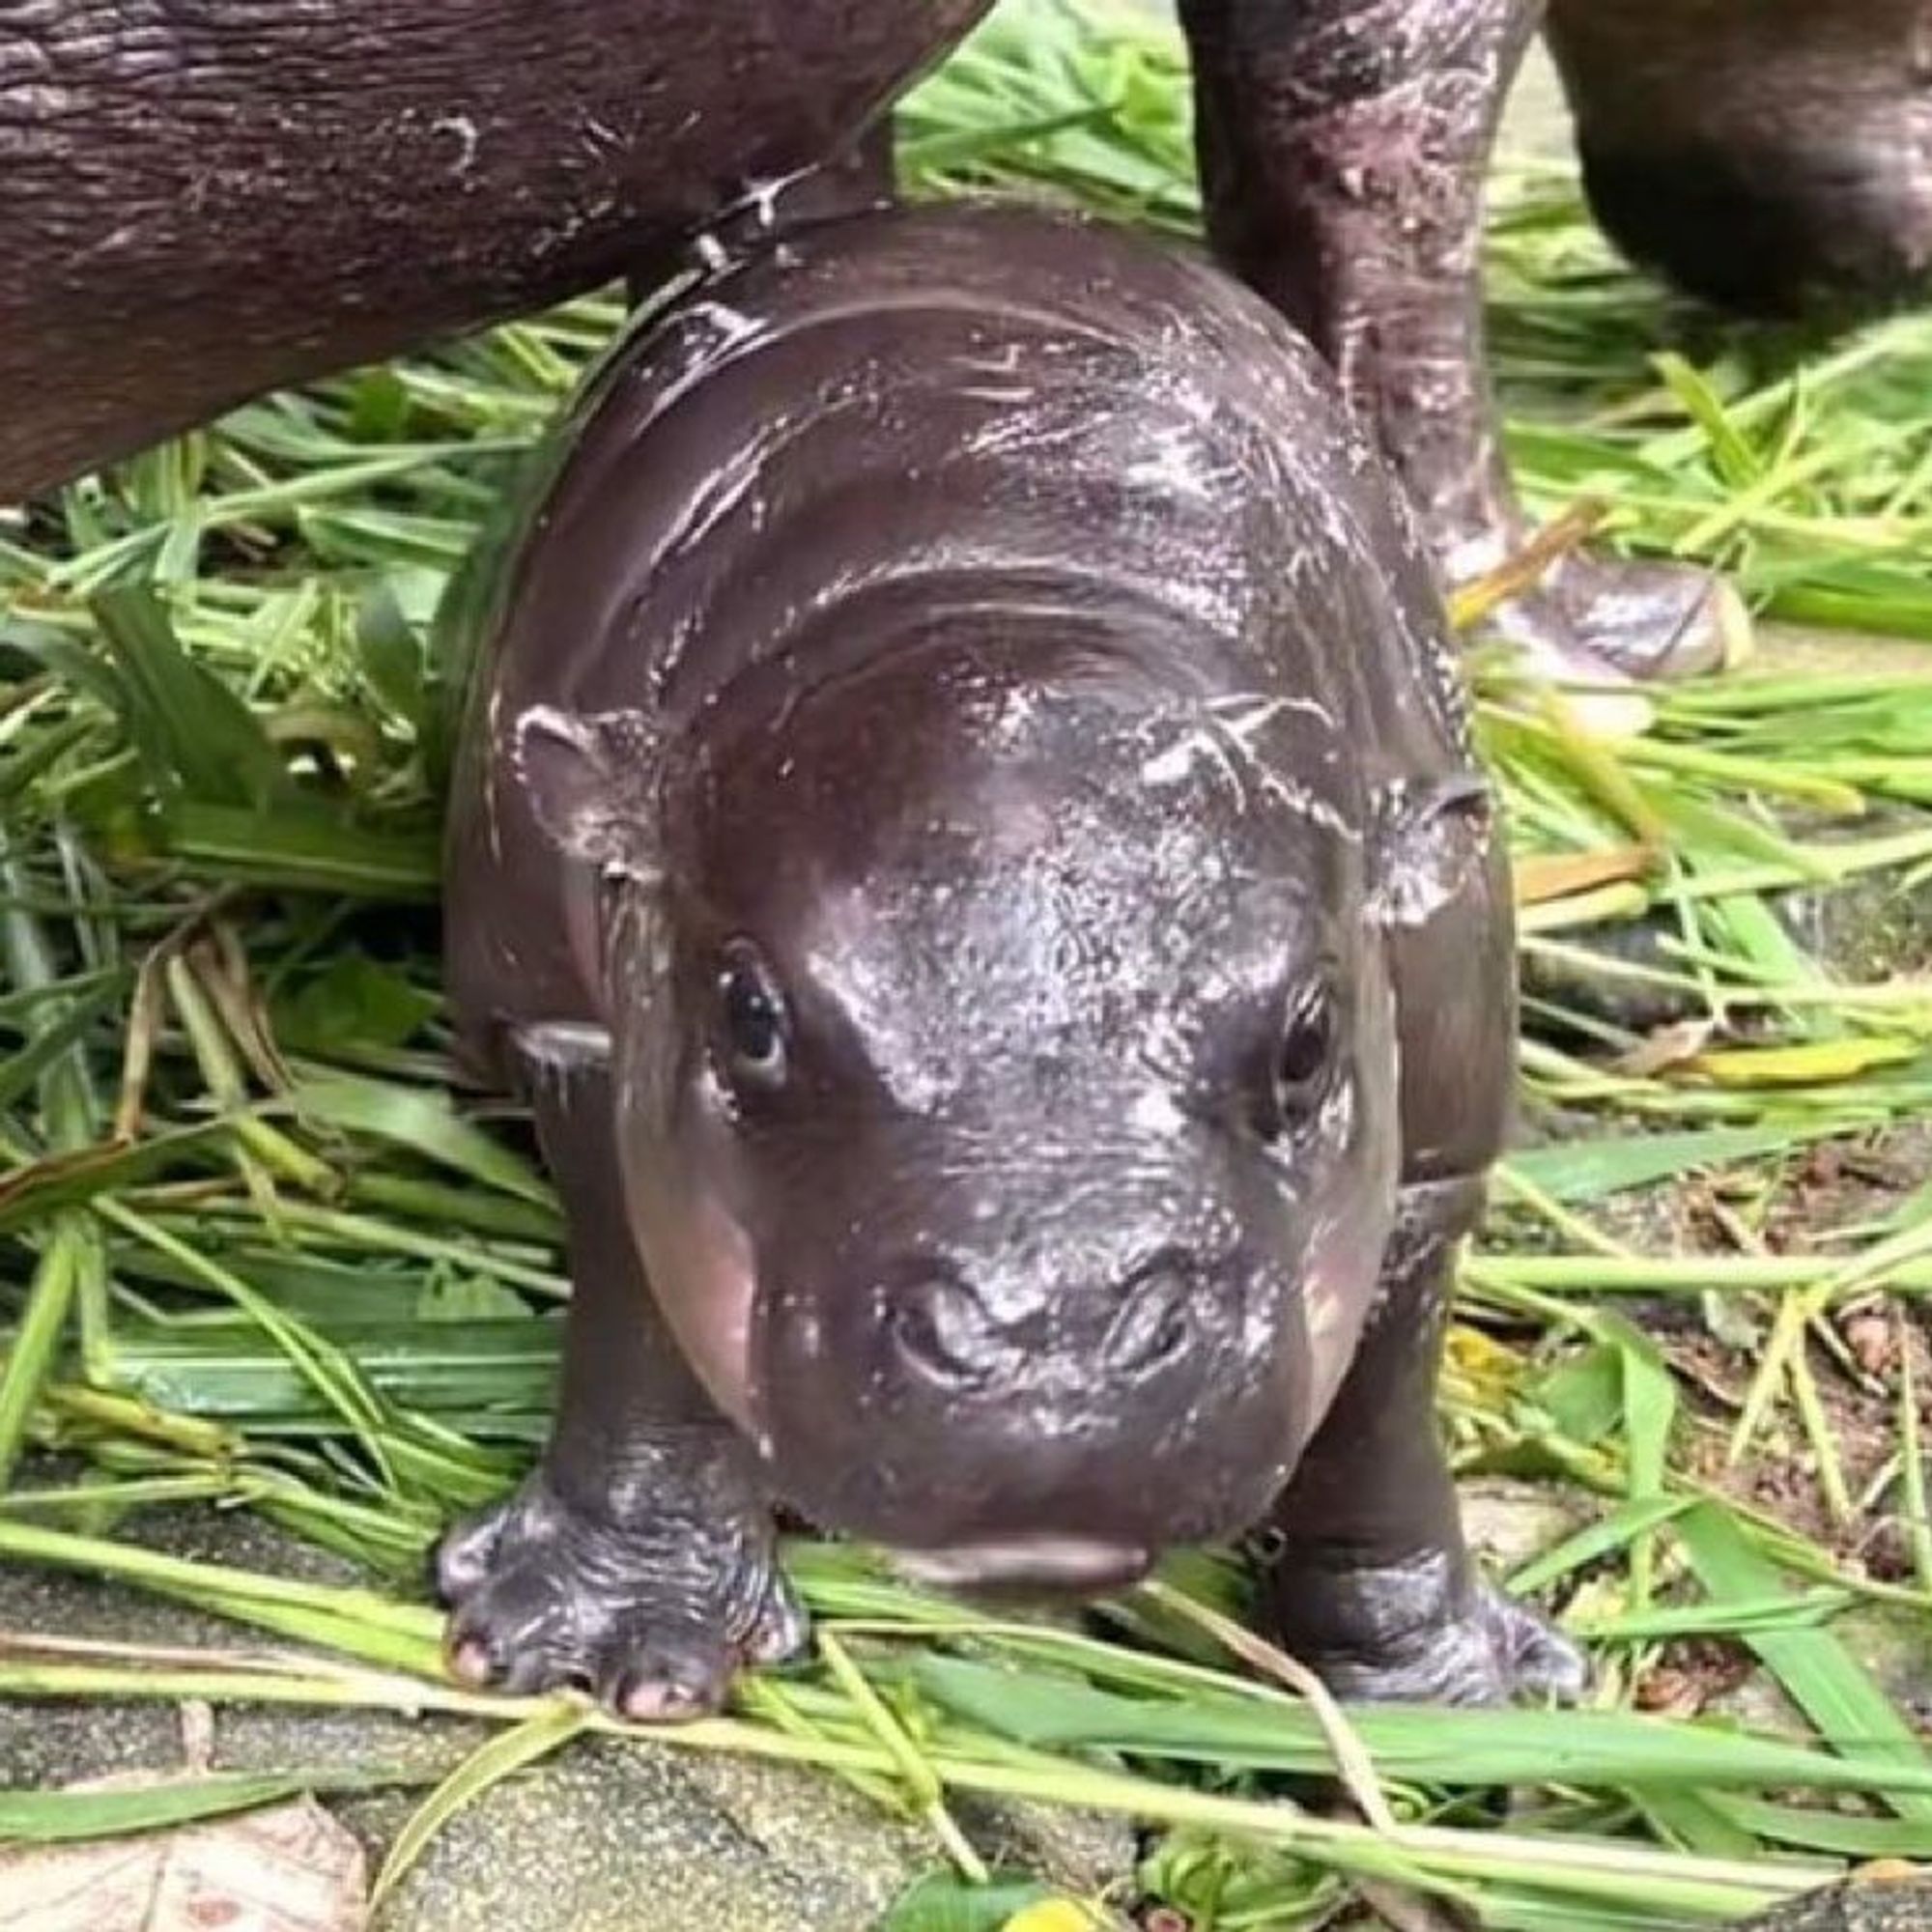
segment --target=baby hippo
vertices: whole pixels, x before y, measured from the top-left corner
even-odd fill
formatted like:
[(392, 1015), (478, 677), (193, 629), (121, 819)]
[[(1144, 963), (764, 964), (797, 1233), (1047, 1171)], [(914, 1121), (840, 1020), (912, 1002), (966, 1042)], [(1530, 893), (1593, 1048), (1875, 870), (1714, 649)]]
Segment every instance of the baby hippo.
[(1347, 1695), (1479, 1700), (1578, 1685), (1577, 1655), (1473, 1574), (1432, 1406), (1454, 1247), (1477, 1218), (1514, 1091), (1513, 936), (1502, 836), (1471, 750), (1441, 605), (1408, 518), (1322, 363), (1270, 308), (1203, 262), (1102, 226), (1021, 210), (952, 208), (854, 214), (711, 270), (640, 321), (600, 370), (445, 613), (464, 702), (447, 858), (449, 983), (469, 1046), (527, 1097), (567, 1211), (573, 1293), (557, 1424), (543, 1465), (512, 1501), (449, 1537), (437, 1560), (458, 1674), (522, 1690), (573, 1681), (637, 1717), (673, 1719), (716, 1707), (738, 1665), (793, 1652), (804, 1622), (773, 1562), (772, 1504), (888, 1548), (910, 1574), (978, 1591), (1094, 1594), (1131, 1584), (1167, 1548), (1269, 1523), (1274, 1633)]

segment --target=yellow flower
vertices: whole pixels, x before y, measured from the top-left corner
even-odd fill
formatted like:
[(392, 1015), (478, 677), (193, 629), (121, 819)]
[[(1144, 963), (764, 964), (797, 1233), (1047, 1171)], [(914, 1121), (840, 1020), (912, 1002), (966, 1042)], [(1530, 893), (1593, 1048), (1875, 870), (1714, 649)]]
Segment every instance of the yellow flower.
[(1002, 1932), (1104, 1932), (1105, 1920), (1094, 1908), (1075, 1900), (1063, 1898), (1042, 1901), (1027, 1906), (1005, 1922)]

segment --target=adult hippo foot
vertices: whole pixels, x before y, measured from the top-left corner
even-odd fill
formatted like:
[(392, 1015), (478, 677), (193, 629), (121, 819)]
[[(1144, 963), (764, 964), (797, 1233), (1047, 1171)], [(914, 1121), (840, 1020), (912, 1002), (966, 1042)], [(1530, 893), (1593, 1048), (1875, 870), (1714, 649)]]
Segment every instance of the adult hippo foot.
[(1565, 689), (1575, 712), (1598, 736), (1615, 741), (1637, 737), (1651, 726), (1656, 713), (1640, 686), (1734, 667), (1748, 655), (1751, 627), (1743, 604), (1728, 582), (1678, 566), (1577, 555), (1566, 560), (1553, 580), (1510, 601), (1482, 621), (1478, 634), (1515, 646), (1530, 674)]
[(450, 1671), (467, 1685), (525, 1693), (567, 1686), (587, 1690), (619, 1715), (647, 1723), (696, 1719), (719, 1708), (741, 1666), (781, 1661), (802, 1647), (808, 1622), (776, 1566), (769, 1517), (748, 1498), (720, 1507), (719, 1483), (692, 1485), (674, 1501), (659, 1489), (642, 1507), (603, 1498), (595, 1508), (564, 1500), (540, 1470), (509, 1501), (451, 1531), (435, 1553), (434, 1580), (441, 1601), (451, 1608), (444, 1648)]
[(1575, 1701), (1588, 1687), (1591, 1671), (1581, 1651), (1535, 1612), (1478, 1579), (1450, 1579), (1446, 1559), (1434, 1551), (1417, 1561), (1364, 1568), (1311, 1569), (1288, 1555), (1276, 1575), (1275, 1599), (1279, 1639), (1293, 1657), (1317, 1672), (1335, 1694), (1346, 1701), (1492, 1706), (1524, 1697)]
[(1581, 651), (1629, 677), (1643, 680), (1674, 678), (1732, 667), (1747, 653), (1750, 623), (1741, 597), (1727, 581), (1711, 573), (1685, 566), (1582, 554), (1564, 560), (1552, 584)]
[(1750, 621), (1738, 592), (1720, 577), (1686, 566), (1583, 554), (1566, 558), (1542, 585), (1508, 602), (1484, 622), (1485, 630), (1521, 648), (1535, 670), (1556, 679), (1600, 685), (1668, 680), (1735, 666), (1748, 653)]

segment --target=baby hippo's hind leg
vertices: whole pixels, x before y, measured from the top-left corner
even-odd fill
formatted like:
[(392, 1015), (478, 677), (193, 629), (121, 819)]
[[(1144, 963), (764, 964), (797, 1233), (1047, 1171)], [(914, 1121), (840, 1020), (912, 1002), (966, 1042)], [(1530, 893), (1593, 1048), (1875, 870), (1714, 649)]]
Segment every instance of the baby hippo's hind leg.
[(1502, 1595), (1479, 1577), (1463, 1540), (1457, 1499), (1435, 1415), (1434, 1395), (1452, 1290), (1454, 1249), (1481, 1212), (1483, 1182), (1458, 1179), (1405, 1185), (1383, 1278), (1383, 1294), (1333, 1406), (1271, 1516), (1277, 1541), (1265, 1586), (1279, 1641), (1346, 1699), (1491, 1704), (1523, 1692), (1576, 1696), (1588, 1682), (1581, 1653), (1531, 1610)]
[(581, 1685), (622, 1713), (646, 1721), (696, 1717), (718, 1707), (740, 1664), (781, 1659), (802, 1643), (806, 1623), (776, 1568), (772, 1520), (742, 1439), (709, 1404), (658, 1313), (624, 1219), (607, 1064), (547, 1058), (538, 1039), (522, 1057), (532, 1090), (540, 1141), (565, 1205), (573, 1289), (557, 1417), (542, 1465), (508, 1501), (450, 1532), (435, 1556), (435, 1584), (451, 1612), (445, 1647), (458, 1677), (521, 1692)]

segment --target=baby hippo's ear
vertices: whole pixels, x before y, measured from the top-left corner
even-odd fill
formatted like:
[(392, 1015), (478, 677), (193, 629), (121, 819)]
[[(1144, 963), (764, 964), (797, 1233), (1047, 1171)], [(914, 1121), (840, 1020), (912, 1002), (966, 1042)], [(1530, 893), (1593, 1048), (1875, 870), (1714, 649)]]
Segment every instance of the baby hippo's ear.
[(1468, 890), (1477, 889), (1490, 865), (1494, 841), (1503, 836), (1493, 794), (1481, 774), (1463, 772), (1425, 780), (1398, 781), (1379, 793), (1374, 817), (1375, 913), (1385, 925), (1419, 926)]
[(640, 876), (654, 868), (655, 853), (650, 810), (659, 758), (657, 738), (641, 713), (625, 710), (582, 714), (536, 704), (524, 711), (514, 723), (511, 753), (515, 782), (525, 790), (539, 824), (563, 854), (604, 869)]

